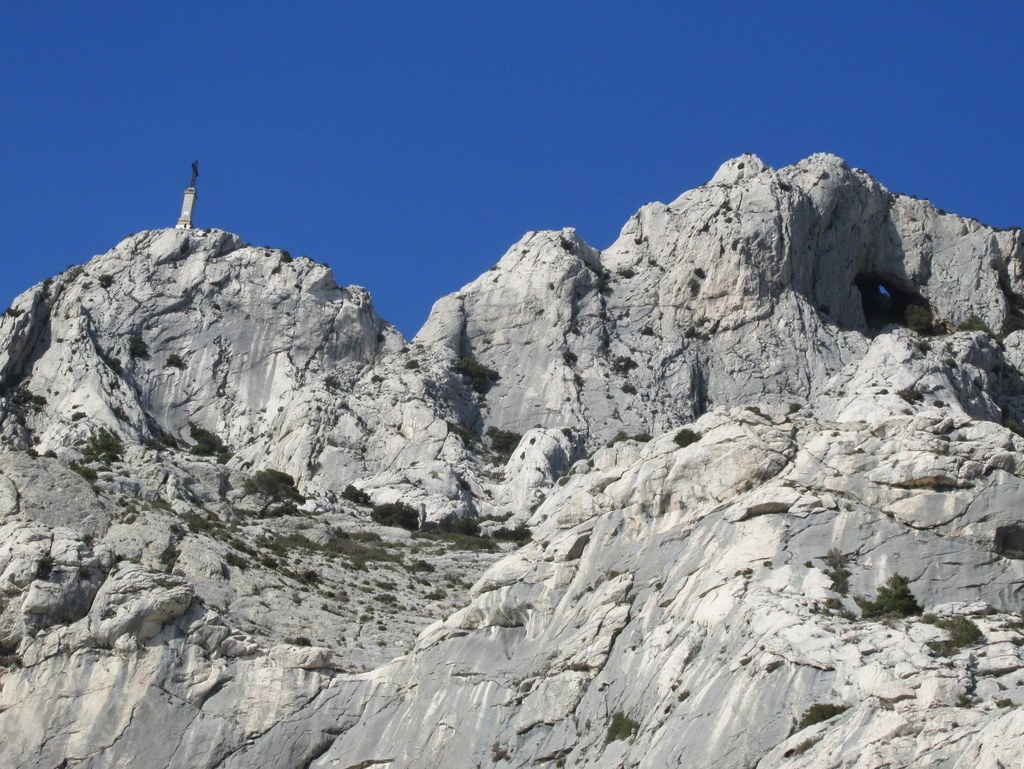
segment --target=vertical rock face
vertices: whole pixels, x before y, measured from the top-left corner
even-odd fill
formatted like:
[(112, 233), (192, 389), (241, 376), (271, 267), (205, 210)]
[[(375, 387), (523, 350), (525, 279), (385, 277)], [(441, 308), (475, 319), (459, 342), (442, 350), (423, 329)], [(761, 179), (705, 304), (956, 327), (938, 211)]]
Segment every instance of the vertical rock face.
[(401, 336), (376, 316), (366, 291), (337, 287), (329, 269), (304, 258), (295, 260), (283, 252), (245, 246), (234, 236), (220, 231), (166, 230), (139, 233), (83, 267), (72, 269), (37, 292), (23, 295), (13, 307), (24, 314), (6, 320), (0, 332), (0, 374), (9, 390), (25, 379), (31, 392), (46, 399), (43, 415), (44, 429), (36, 431), (45, 447), (60, 442), (82, 418), (137, 439), (166, 434), (187, 440), (191, 423), (216, 433), (235, 446), (269, 431), (284, 403), (313, 378), (337, 370), (343, 376), (371, 364), (385, 348), (401, 346)]
[(1019, 230), (998, 231), (897, 194), (829, 154), (775, 170), (749, 154), (726, 162), (705, 186), (640, 209), (609, 248), (598, 252), (570, 230), (529, 233), (477, 281), (440, 300), (411, 344), (377, 316), (363, 289), (338, 287), (327, 267), (215, 231), (148, 231), (22, 295), (0, 319), (0, 737), (10, 767), (536, 767), (769, 767), (1010, 766), (1018, 764), (1024, 713), (1024, 419), (1024, 248)]
[(714, 404), (729, 405), (763, 399), (782, 404), (807, 398), (844, 365), (865, 353), (865, 334), (883, 318), (864, 315), (872, 292), (881, 284), (900, 301), (915, 301), (952, 327), (972, 316), (999, 330), (1011, 313), (1008, 297), (1022, 292), (1019, 271), (1023, 245), (1019, 230), (999, 232), (969, 220), (939, 212), (928, 203), (896, 195), (834, 156), (818, 155), (776, 172), (749, 154), (726, 163), (707, 185), (686, 193), (670, 204), (648, 204), (627, 223), (617, 241), (600, 254), (581, 242), (572, 231), (531, 234), (514, 246), (491, 271), (437, 305), (416, 340), (446, 346), (461, 355), (471, 353), (503, 374), (488, 402), (486, 419), (506, 429), (573, 424), (601, 441), (620, 431), (654, 433), (689, 420)]

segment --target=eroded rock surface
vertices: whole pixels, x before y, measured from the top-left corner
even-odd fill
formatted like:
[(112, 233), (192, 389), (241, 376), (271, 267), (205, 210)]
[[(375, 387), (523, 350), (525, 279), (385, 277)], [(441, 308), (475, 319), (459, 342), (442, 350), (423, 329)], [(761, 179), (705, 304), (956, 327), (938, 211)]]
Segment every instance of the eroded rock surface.
[[(897, 194), (833, 156), (818, 155), (776, 171), (751, 155), (728, 161), (705, 186), (640, 210), (609, 249), (597, 251), (571, 231), (530, 233), (477, 281), (440, 301), (411, 344), (377, 316), (363, 289), (338, 286), (327, 267), (215, 231), (148, 231), (22, 295), (0, 325), (0, 744), (11, 767), (627, 767), (1017, 766), (1024, 733), (1024, 441), (1021, 437), (1021, 231), (998, 231)], [(871, 608), (899, 575), (924, 613), (875, 616)]]

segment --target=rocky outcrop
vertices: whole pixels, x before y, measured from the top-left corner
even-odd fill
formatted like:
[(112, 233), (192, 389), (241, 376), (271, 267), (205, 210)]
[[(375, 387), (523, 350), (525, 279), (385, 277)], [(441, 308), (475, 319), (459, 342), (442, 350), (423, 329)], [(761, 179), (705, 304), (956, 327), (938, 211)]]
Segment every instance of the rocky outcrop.
[[(508, 251), (492, 270), (453, 295), (440, 300), (416, 340), (473, 355), (503, 375), (488, 397), (486, 420), (506, 429), (569, 425), (588, 434), (592, 446), (617, 434), (657, 433), (688, 421), (711, 407), (765, 400), (782, 405), (811, 397), (840, 368), (865, 354), (867, 336), (886, 320), (906, 324), (902, 303), (913, 302), (930, 311), (936, 322), (955, 326), (973, 316), (999, 331), (1024, 292), (1019, 272), (1024, 249), (1019, 230), (1001, 232), (938, 210), (926, 202), (894, 194), (834, 156), (818, 155), (781, 170), (770, 169), (752, 155), (726, 162), (709, 183), (670, 202), (646, 205), (627, 223), (617, 241), (600, 253), (581, 242), (574, 231), (531, 233)], [(890, 307), (878, 307), (878, 285), (891, 293)]]
[[(0, 744), (13, 767), (668, 767), (1013, 766), (1024, 734), (1024, 518), (1022, 343), (1018, 319), (1024, 251), (1019, 230), (1000, 232), (896, 194), (832, 156), (819, 155), (777, 171), (748, 155), (728, 162), (702, 188), (642, 209), (602, 253), (567, 231), (530, 233), (477, 281), (440, 301), (412, 344), (377, 317), (365, 291), (337, 286), (327, 268), (214, 231), (148, 231), (24, 294), (0, 325)], [(911, 610), (887, 614), (886, 592), (899, 588)]]

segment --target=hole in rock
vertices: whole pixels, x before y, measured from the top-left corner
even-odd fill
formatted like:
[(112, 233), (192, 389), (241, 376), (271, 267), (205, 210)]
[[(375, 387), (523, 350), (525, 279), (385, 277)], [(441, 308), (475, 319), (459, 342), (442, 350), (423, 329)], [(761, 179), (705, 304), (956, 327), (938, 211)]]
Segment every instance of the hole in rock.
[(933, 320), (931, 308), (927, 301), (919, 295), (901, 288), (892, 282), (874, 274), (862, 274), (855, 279), (855, 284), (860, 293), (865, 321), (869, 329), (875, 333), (887, 325), (894, 324), (908, 327), (920, 333), (933, 333)]
[(1017, 524), (996, 527), (993, 550), (1002, 557), (1024, 560), (1024, 526)]

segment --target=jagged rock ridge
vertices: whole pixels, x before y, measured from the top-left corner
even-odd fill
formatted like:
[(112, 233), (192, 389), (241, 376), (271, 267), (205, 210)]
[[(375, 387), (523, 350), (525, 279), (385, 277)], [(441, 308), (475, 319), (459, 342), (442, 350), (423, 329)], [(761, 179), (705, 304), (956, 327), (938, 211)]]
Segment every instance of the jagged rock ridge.
[[(1022, 440), (1014, 434), (1021, 391), (1021, 232), (997, 231), (888, 190), (834, 156), (819, 155), (776, 171), (750, 155), (727, 162), (707, 185), (638, 212), (612, 246), (599, 253), (570, 231), (530, 233), (477, 281), (439, 302), (412, 344), (377, 317), (364, 290), (337, 286), (327, 268), (214, 231), (149, 231), (21, 296), (0, 323), (0, 433), (11, 450), (0, 452), (0, 737), (14, 766), (364, 767), (1014, 765), (1024, 730)], [(531, 543), (501, 552), (452, 549), (452, 543), (496, 546), (489, 539), (444, 540), (378, 525), (352, 483), (378, 503), (413, 501), (425, 528), (449, 516), (490, 516), (532, 528)], [(930, 616), (873, 620), (864, 601), (900, 573)], [(298, 487), (270, 500), (248, 480), (267, 468), (289, 472)], [(815, 703), (835, 707), (828, 721), (798, 723)]]

